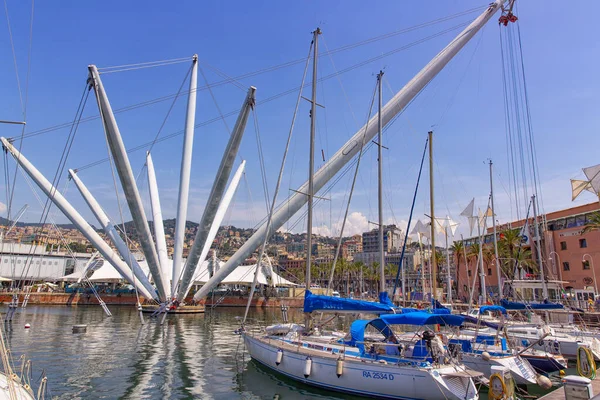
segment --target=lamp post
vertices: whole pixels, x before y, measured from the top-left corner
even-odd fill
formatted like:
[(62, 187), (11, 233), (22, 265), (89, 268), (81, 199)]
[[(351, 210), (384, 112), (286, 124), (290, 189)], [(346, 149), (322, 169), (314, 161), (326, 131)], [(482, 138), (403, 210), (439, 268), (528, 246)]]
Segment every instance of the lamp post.
[(558, 261), (557, 269), (559, 274), (559, 278), (561, 282), (562, 280), (562, 266), (559, 254), (555, 251), (551, 251), (549, 254), (549, 260), (553, 261), (552, 256), (553, 253)]
[(596, 298), (598, 291), (595, 273), (594, 262), (593, 264), (593, 259), (590, 254), (587, 253), (582, 256), (582, 261), (585, 261), (585, 257), (588, 256), (590, 260), (593, 277), (594, 283), (594, 294)]

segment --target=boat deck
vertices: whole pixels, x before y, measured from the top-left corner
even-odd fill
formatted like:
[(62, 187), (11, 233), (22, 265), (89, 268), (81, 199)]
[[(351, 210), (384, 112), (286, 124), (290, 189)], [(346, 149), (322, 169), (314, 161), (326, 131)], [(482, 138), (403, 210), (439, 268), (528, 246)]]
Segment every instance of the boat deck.
[[(565, 400), (565, 392), (562, 386), (555, 390), (539, 398), (539, 400)], [(592, 380), (592, 385), (594, 396), (600, 394), (600, 376), (599, 378)]]

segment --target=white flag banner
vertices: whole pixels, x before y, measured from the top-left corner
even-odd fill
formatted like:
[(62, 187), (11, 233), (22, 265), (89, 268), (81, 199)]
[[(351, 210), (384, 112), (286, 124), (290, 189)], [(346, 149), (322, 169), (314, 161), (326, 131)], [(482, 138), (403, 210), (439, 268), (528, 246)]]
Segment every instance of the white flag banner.
[(595, 192), (591, 185), (592, 184), (588, 181), (582, 180), (571, 179), (572, 193), (572, 201), (573, 201), (585, 190), (586, 190), (595, 194)]
[(476, 221), (477, 217), (474, 214), (474, 197), (469, 204), (467, 206), (460, 214), (462, 216), (467, 217), (468, 221), (469, 221), (470, 235), (474, 234), (473, 233), (473, 231)]
[(446, 223), (446, 219), (444, 218), (436, 218), (435, 221), (436, 221), (435, 225), (435, 229), (436, 233), (440, 234), (444, 234), (445, 233)]
[(585, 168), (583, 168), (583, 171), (596, 194), (600, 193), (600, 164), (597, 165)]
[(445, 226), (451, 233), (453, 237), (458, 227), (459, 223), (453, 220), (448, 216), (446, 218), (446, 224)]
[(474, 216), (474, 197), (469, 204), (467, 206), (460, 214), (462, 216), (469, 218)]

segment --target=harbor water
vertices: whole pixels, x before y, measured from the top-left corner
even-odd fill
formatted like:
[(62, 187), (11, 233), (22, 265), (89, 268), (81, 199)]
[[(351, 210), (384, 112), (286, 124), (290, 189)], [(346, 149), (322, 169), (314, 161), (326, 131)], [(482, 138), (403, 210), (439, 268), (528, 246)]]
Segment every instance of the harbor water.
[[(145, 315), (146, 323), (142, 325), (134, 306), (111, 307), (112, 317), (106, 317), (99, 306), (64, 307), (60, 306), (30, 306), (16, 313), (11, 324), (5, 324), (6, 338), (12, 353), (15, 369), (20, 369), (19, 357), (24, 353), (33, 363), (32, 381), (35, 388), (43, 371), (48, 377), (50, 399), (269, 399), (288, 400), (311, 399), (361, 399), (365, 398), (324, 391), (299, 383), (273, 373), (251, 361), (240, 339), (234, 332), (240, 326), (239, 319), (243, 312), (243, 308), (218, 308), (203, 314), (168, 316), (163, 325)], [(272, 309), (251, 309), (250, 318), (266, 323), (279, 319), (281, 311)], [(73, 333), (72, 327), (77, 324), (87, 324), (87, 333)], [(23, 328), (26, 323), (32, 326), (28, 329)]]

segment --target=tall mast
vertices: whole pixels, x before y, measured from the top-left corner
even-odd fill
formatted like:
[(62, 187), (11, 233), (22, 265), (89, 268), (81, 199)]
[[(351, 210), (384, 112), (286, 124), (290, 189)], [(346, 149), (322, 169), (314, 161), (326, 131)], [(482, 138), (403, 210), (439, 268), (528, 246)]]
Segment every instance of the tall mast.
[(171, 286), (171, 297), (175, 297), (177, 288), (180, 278), (183, 261), (182, 256), (188, 207), (190, 181), (194, 135), (195, 116), (196, 112), (197, 80), (198, 56), (194, 55), (192, 61), (192, 68), (190, 77), (184, 136), (180, 172), (180, 176), (176, 222), (174, 236), (174, 243)]
[(385, 264), (384, 241), (383, 209), (383, 198), (382, 175), (382, 122), (381, 118), (382, 98), (382, 83), (383, 71), (380, 71), (377, 76), (379, 97), (378, 95), (378, 212), (379, 234), (380, 285), (380, 293), (386, 292), (385, 277)]
[[(480, 287), (482, 299), (484, 305), (487, 300), (487, 297), (485, 281), (485, 275), (483, 263), (483, 250), (484, 234), (486, 227), (485, 223), (483, 229), (482, 229), (481, 225), (481, 221), (478, 214), (478, 221), (477, 221), (479, 241), (479, 253), (478, 258), (480, 273)], [(486, 221), (485, 215), (483, 215), (484, 221)]]
[(430, 203), (431, 225), (431, 240), (430, 238), (431, 250), (432, 286), (432, 295), (435, 300), (437, 293), (437, 270), (435, 240), (435, 226), (434, 201), (434, 184), (433, 161), (433, 131), (428, 131), (429, 139), (429, 159), (430, 181)]
[(536, 196), (533, 194), (532, 198), (534, 217), (534, 222), (535, 236), (534, 241), (537, 253), (538, 265), (542, 282), (543, 291), (543, 295), (544, 299), (548, 299), (548, 292), (547, 283), (545, 279), (545, 275), (542, 261), (541, 246), (541, 240), (538, 223), (538, 216), (537, 211)]
[[(318, 37), (321, 31), (318, 27), (313, 33), (313, 42), (314, 46), (313, 51), (312, 91), (310, 119), (309, 169), (307, 198), (308, 202), (307, 227), (307, 243), (306, 274), (305, 279), (306, 283), (306, 291), (309, 291), (311, 287), (311, 273), (312, 251), (312, 230), (313, 208), (314, 184), (314, 145), (316, 121), (316, 104), (317, 72), (318, 50)], [(305, 329), (310, 332), (311, 326), (310, 313), (305, 313)]]
[(503, 299), (502, 280), (501, 271), (500, 267), (499, 258), (497, 238), (496, 223), (496, 217), (494, 205), (493, 180), (493, 164), (491, 159), (489, 160), (490, 180), (490, 188), (491, 208), (492, 212), (493, 232), (493, 237), (495, 260), (497, 277), (498, 281), (498, 287), (499, 299)]
[[(480, 15), (443, 49), (392, 98), (386, 104), (382, 109), (381, 114), (383, 128), (408, 105), (421, 91), (432, 80), (493, 16), (500, 9), (505, 0), (496, 0)], [(306, 204), (310, 196), (305, 195), (308, 191), (308, 183), (304, 183), (285, 203), (285, 207), (278, 208), (273, 214), (271, 226), (267, 227), (265, 222), (257, 230), (246, 242), (196, 294), (194, 298), (198, 300), (204, 297), (250, 255), (254, 252), (264, 240), (265, 236), (269, 236), (277, 230)], [(375, 115), (367, 124), (359, 129), (316, 173), (314, 177), (313, 189), (317, 191), (324, 187), (349, 162), (360, 152), (360, 143), (371, 141), (377, 133), (376, 120)]]
[(316, 121), (316, 105), (317, 73), (318, 41), (318, 37), (321, 31), (318, 27), (313, 33), (313, 60), (312, 83), (312, 91), (310, 121), (309, 172), (308, 181), (308, 191), (307, 195), (308, 201), (307, 232), (307, 249), (306, 272), (306, 290), (310, 290), (311, 286), (311, 272), (312, 250), (312, 230), (313, 208), (314, 184), (314, 145)]

